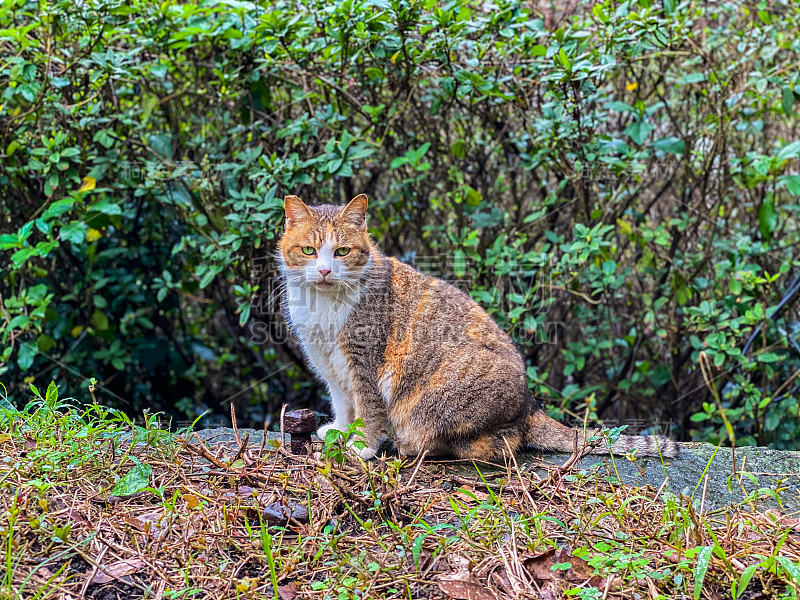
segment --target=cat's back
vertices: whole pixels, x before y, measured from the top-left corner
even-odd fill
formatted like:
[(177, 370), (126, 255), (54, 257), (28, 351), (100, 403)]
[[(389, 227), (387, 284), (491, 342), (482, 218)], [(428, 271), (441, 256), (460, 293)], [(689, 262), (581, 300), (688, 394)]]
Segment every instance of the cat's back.
[(476, 433), (495, 426), (500, 421), (516, 418), (529, 398), (523, 361), (510, 339), (478, 304), (454, 285), (422, 273), (391, 258), (392, 273), (391, 280), (392, 313), (382, 361), (377, 364), (378, 391), (389, 410), (389, 420), (401, 449), (429, 449), (434, 452), (449, 452), (450, 437)]
[(390, 360), (392, 356), (414, 357), (419, 364), (417, 371), (428, 371), (421, 365), (427, 365), (431, 368), (448, 362), (458, 354), (480, 353), (494, 355), (500, 360), (518, 362), (519, 355), (510, 338), (470, 296), (454, 285), (438, 278), (424, 274), (394, 258), (388, 258), (391, 274), (390, 280), (392, 308), (390, 312), (391, 332), (387, 341), (386, 355)]

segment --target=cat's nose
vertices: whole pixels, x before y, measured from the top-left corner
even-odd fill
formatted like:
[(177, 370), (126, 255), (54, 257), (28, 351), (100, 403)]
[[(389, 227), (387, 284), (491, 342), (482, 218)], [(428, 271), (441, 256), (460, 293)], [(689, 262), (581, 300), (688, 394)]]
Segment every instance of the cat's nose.
[(318, 271), (322, 276), (324, 278), (329, 274), (331, 273), (331, 270), (327, 269), (318, 269)]

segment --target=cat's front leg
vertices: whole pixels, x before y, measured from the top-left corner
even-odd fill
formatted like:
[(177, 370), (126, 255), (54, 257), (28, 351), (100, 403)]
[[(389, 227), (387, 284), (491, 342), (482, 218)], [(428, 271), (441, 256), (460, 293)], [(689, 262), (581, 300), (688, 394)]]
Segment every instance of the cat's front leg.
[(353, 441), (362, 441), (365, 445), (362, 449), (352, 448), (363, 460), (370, 460), (376, 456), (383, 435), (388, 435), (390, 427), (387, 408), (385, 402), (376, 385), (365, 381), (360, 381), (355, 384), (356, 392), (354, 399), (355, 418), (363, 420), (364, 426), (361, 437), (354, 436)]
[(317, 435), (324, 442), (326, 433), (330, 430), (337, 430), (346, 433), (354, 419), (354, 414), (353, 405), (348, 396), (344, 391), (335, 384), (329, 382), (328, 387), (331, 398), (331, 405), (334, 417), (333, 421), (318, 428)]

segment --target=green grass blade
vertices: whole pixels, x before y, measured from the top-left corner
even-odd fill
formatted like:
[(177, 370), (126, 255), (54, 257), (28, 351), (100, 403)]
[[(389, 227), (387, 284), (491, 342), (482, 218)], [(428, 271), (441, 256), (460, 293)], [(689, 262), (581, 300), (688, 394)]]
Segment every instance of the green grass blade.
[(788, 557), (782, 555), (776, 557), (777, 562), (784, 568), (788, 576), (790, 585), (793, 587), (792, 593), (792, 597), (796, 598), (798, 585), (800, 585), (800, 566), (791, 561)]
[(739, 598), (743, 593), (756, 571), (759, 565), (755, 564), (748, 567), (743, 571), (737, 586), (735, 598)]
[(693, 596), (694, 600), (699, 600), (701, 593), (703, 584), (709, 564), (713, 549), (713, 546), (703, 546), (699, 554), (697, 564), (694, 571), (695, 576), (694, 591)]

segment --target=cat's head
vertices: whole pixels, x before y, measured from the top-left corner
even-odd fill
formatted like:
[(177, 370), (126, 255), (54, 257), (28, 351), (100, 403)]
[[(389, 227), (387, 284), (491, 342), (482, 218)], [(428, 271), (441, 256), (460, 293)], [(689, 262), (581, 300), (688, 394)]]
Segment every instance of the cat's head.
[(343, 207), (330, 205), (308, 206), (297, 197), (292, 195), (285, 197), (285, 230), (278, 245), (284, 273), (291, 284), (304, 285), (323, 292), (352, 289), (362, 279), (370, 259), (371, 246), (366, 226), (367, 196), (361, 193)]

